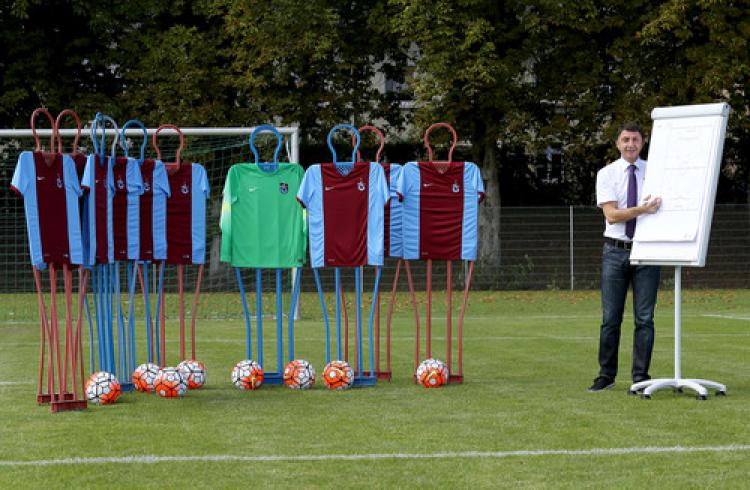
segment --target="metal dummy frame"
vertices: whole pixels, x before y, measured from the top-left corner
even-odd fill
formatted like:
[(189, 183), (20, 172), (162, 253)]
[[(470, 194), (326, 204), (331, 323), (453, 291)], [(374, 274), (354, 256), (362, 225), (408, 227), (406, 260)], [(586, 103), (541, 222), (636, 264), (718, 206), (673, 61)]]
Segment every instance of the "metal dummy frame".
[[(270, 125), (262, 125), (255, 128), (249, 138), (250, 149), (255, 159), (254, 164), (263, 171), (275, 171), (279, 164), (278, 158), (283, 142), (283, 137), (276, 128)], [(283, 315), (282, 292), (282, 268), (275, 268), (276, 296), (276, 323), (277, 329), (276, 336), (277, 350), (276, 354), (277, 372), (264, 372), (264, 383), (275, 384), (283, 384)], [(294, 311), (298, 301), (300, 289), (301, 267), (291, 269), (293, 288), (290, 312), (288, 318), (288, 361), (292, 361), (294, 357), (294, 324), (295, 316)], [(256, 268), (256, 346), (258, 357), (257, 362), (264, 367), (263, 352), (262, 297), (262, 268)], [(245, 290), (241, 275), (240, 267), (234, 267), (237, 282), (241, 297), (246, 327), (246, 359), (252, 359), (252, 336), (250, 316), (246, 298)], [(262, 132), (271, 132), (277, 138), (277, 145), (271, 162), (264, 162), (260, 160), (260, 155), (255, 144), (255, 137)]]
[[(457, 346), (457, 368), (454, 373), (452, 362), (452, 261), (447, 259), (446, 264), (447, 285), (446, 298), (447, 311), (446, 316), (446, 363), (449, 374), (449, 382), (456, 383), (463, 383), (463, 325), (472, 274), (474, 266), (474, 261), (468, 261), (469, 269), (466, 278), (463, 299), (458, 321)], [(436, 166), (438, 171), (445, 172), (453, 162), (452, 158), (454, 150), (457, 144), (457, 135), (454, 128), (450, 124), (439, 122), (430, 126), (426, 131), (424, 137), (424, 143), (428, 152), (428, 159), (426, 163), (441, 164), (444, 170), (440, 170), (441, 166)], [(426, 358), (431, 358), (432, 317), (432, 259), (427, 259), (426, 284), (425, 351)], [(440, 127), (448, 129), (452, 135), (453, 141), (449, 149), (447, 160), (442, 161), (434, 160), (433, 152), (429, 142), (429, 136), (432, 131)], [(405, 260), (407, 277), (415, 318), (415, 371), (420, 362), (420, 334), (419, 317), (412, 278), (408, 260)]]
[[(386, 340), (385, 344), (386, 358), (386, 365), (385, 370), (381, 370), (380, 354), (381, 348), (380, 311), (380, 294), (378, 289), (375, 302), (375, 324), (374, 341), (375, 345), (374, 370), (376, 378), (389, 381), (392, 379), (391, 358), (391, 348), (392, 316), (396, 297), (396, 293), (402, 260), (398, 257), (393, 283), (391, 298), (388, 310), (386, 325)], [(374, 162), (380, 163), (381, 156), (384, 149), (385, 141), (383, 132), (377, 127), (370, 125), (365, 125), (358, 128), (360, 135), (367, 131), (374, 132), (379, 141), (378, 149), (376, 151)], [(346, 342), (345, 345), (348, 346), (348, 318), (344, 309), (345, 333)], [(359, 149), (357, 151), (357, 161), (363, 161)], [(346, 305), (343, 289), (340, 292), (343, 304)], [(348, 349), (346, 349), (344, 360), (348, 360)], [(369, 370), (362, 373), (366, 376), (370, 375)], [(355, 144), (354, 137), (352, 143)]]
[[(86, 292), (83, 267), (79, 264), (79, 284), (78, 315), (74, 329), (72, 318), (72, 297), (73, 283), (71, 267), (67, 264), (62, 264), (64, 290), (65, 294), (65, 350), (63, 359), (60, 350), (60, 332), (57, 308), (57, 270), (54, 263), (47, 264), (50, 288), (50, 309), (48, 317), (45, 303), (40, 269), (32, 265), (34, 280), (37, 293), (38, 309), (40, 317), (40, 360), (37, 393), (37, 404), (49, 404), (52, 412), (86, 409), (87, 404), (85, 394), (85, 379), (82, 349), (82, 317), (83, 303)], [(54, 120), (46, 108), (38, 108), (32, 112), (30, 126), (36, 145), (35, 152), (42, 152), (46, 162), (54, 163), (54, 158), (62, 157), (60, 141), (55, 146), (55, 137), (59, 137), (58, 132), (58, 124), (61, 115), (73, 112), (67, 109)], [(44, 114), (52, 125), (49, 151), (43, 153), (37, 132), (35, 120), (38, 114)], [(46, 394), (43, 385), (46, 359), (47, 381)]]
[[(128, 268), (129, 302), (130, 307), (128, 319), (129, 323), (128, 327), (133, 333), (133, 338), (135, 338), (135, 322), (134, 307), (135, 281), (137, 276), (143, 296), (144, 303), (145, 323), (145, 332), (147, 348), (147, 360), (150, 364), (155, 362), (154, 351), (154, 330), (153, 319), (151, 313), (151, 302), (150, 297), (148, 272), (149, 268), (146, 261), (135, 260), (132, 264), (132, 269)], [(131, 126), (135, 126), (141, 130), (143, 134), (143, 142), (141, 143), (139, 157), (135, 160), (141, 167), (145, 160), (145, 152), (148, 142), (148, 133), (144, 124), (140, 121), (136, 119), (130, 119), (121, 127), (120, 144), (126, 158), (130, 158), (128, 145), (126, 141), (126, 131)], [(135, 348), (133, 352), (135, 355)]]
[[(369, 318), (369, 371), (365, 372), (363, 368), (362, 339), (362, 267), (358, 265), (355, 269), (355, 301), (356, 323), (356, 362), (354, 382), (354, 386), (373, 386), (377, 381), (374, 368), (374, 355), (373, 328), (375, 309), (375, 304), (382, 270), (382, 266), (376, 266), (376, 275)], [(339, 124), (331, 129), (328, 134), (327, 141), (333, 157), (333, 165), (352, 168), (357, 162), (357, 153), (361, 140), (359, 132), (355, 127), (349, 124)], [(341, 317), (343, 297), (340, 272), (340, 267), (335, 267), (336, 329), (338, 361), (347, 358), (349, 353), (342, 353), (342, 340), (348, 340), (348, 319), (346, 337), (342, 336), (341, 327)], [(339, 162), (333, 143), (333, 136), (340, 129), (347, 129), (352, 132), (354, 141), (350, 162)], [(324, 319), (326, 344), (325, 351), (327, 365), (331, 360), (331, 352), (330, 325), (319, 275), (318, 268), (313, 268), (314, 276)], [(346, 308), (344, 303), (344, 313), (346, 316)]]
[[(122, 391), (130, 391), (135, 388), (130, 380), (134, 361), (135, 347), (134, 331), (126, 329), (122, 310), (120, 288), (120, 273), (119, 260), (113, 262), (94, 264), (95, 276), (92, 289), (95, 293), (95, 318), (96, 316), (99, 362), (99, 369), (114, 374), (120, 382)], [(93, 163), (106, 166), (109, 172), (113, 172), (120, 135), (117, 123), (108, 115), (96, 113), (90, 132), (95, 158)], [(113, 128), (114, 136), (109, 157), (105, 154), (106, 148), (106, 125), (108, 121)], [(115, 355), (115, 339), (112, 303), (113, 299), (116, 305), (115, 310), (117, 326), (117, 352)], [(93, 341), (90, 346), (92, 359), (91, 368), (92, 373), (96, 370), (93, 360)]]
[[(159, 352), (157, 356), (157, 362), (161, 368), (166, 365), (166, 333), (165, 324), (166, 320), (165, 307), (165, 300), (163, 292), (164, 286), (164, 271), (166, 260), (162, 260), (160, 265), (157, 306), (158, 316), (156, 325), (157, 337), (159, 344)], [(172, 129), (178, 134), (179, 142), (175, 157), (175, 162), (163, 162), (166, 168), (168, 176), (172, 176), (181, 166), (180, 154), (184, 146), (184, 135), (177, 125), (169, 124), (163, 124), (157, 128), (152, 137), (152, 143), (157, 155), (157, 160), (162, 160), (161, 152), (157, 142), (159, 133), (165, 129)], [(185, 318), (184, 295), (184, 264), (177, 264), (178, 278), (179, 324), (179, 353), (180, 361), (188, 360), (185, 354)], [(204, 264), (199, 264), (191, 313), (191, 360), (196, 360), (195, 328), (199, 302), (200, 290), (204, 268)]]
[[(133, 391), (135, 387), (132, 381), (132, 374), (136, 367), (137, 352), (136, 347), (135, 319), (134, 306), (136, 259), (126, 258), (126, 268), (129, 305), (128, 316), (126, 325), (121, 302), (120, 285), (120, 260), (116, 259), (113, 265), (114, 269), (114, 286), (118, 332), (117, 343), (118, 351), (116, 371), (116, 375), (120, 381), (122, 392)], [(117, 144), (124, 149), (126, 174), (130, 160), (123, 130), (134, 124), (140, 124), (144, 131), (144, 141), (141, 147), (140, 160), (134, 159), (134, 164), (139, 165), (143, 162), (147, 140), (144, 126), (137, 121), (129, 120), (121, 130), (117, 129), (117, 123), (111, 121), (115, 129), (115, 140), (112, 150), (112, 171), (114, 172), (119, 164), (116, 156)], [(125, 187), (126, 199), (125, 206), (130, 207), (130, 193)], [(113, 196), (113, 214), (117, 202)], [(106, 120), (109, 116), (104, 116)], [(103, 131), (102, 136), (106, 135)]]
[[(82, 125), (79, 115), (71, 109), (65, 109), (58, 114), (55, 120), (55, 124), (54, 133), (57, 135), (58, 153), (63, 153), (61, 130), (61, 122), (65, 116), (69, 116), (74, 122), (76, 126), (72, 149), (69, 155), (73, 160), (76, 167), (76, 171), (80, 180), (84, 171), (87, 159), (86, 156), (78, 151), (78, 144), (81, 134)], [(89, 330), (89, 339), (93, 339), (93, 325), (87, 291), (91, 271), (87, 268), (81, 265), (82, 276), (79, 270), (79, 294), (82, 298), (78, 306), (78, 322), (81, 323), (84, 312), (85, 313)], [(84, 375), (83, 362), (82, 333), (78, 333), (79, 339), (79, 348), (81, 355), (80, 363), (82, 380)], [(82, 228), (85, 207), (83, 203), (85, 202), (85, 197), (81, 197), (79, 204), (80, 218), (80, 223)], [(89, 362), (93, 365), (93, 356)]]

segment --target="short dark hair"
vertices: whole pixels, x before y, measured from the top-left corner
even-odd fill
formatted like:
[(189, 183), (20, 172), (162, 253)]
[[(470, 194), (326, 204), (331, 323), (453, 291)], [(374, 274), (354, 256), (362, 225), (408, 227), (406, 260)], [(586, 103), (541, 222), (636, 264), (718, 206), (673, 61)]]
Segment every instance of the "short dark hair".
[(618, 140), (623, 131), (636, 132), (640, 134), (643, 140), (645, 136), (641, 128), (637, 123), (633, 122), (626, 122), (621, 125), (618, 129), (616, 137)]

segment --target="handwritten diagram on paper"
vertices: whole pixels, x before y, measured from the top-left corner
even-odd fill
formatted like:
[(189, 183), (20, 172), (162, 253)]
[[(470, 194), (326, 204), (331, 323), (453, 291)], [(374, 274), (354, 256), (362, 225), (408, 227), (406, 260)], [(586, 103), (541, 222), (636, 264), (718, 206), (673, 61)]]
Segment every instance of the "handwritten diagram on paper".
[(655, 121), (645, 181), (642, 196), (662, 197), (662, 203), (658, 212), (653, 215), (642, 215), (638, 220), (634, 240), (639, 241), (682, 242), (695, 240), (699, 228), (714, 141), (713, 123), (705, 118), (684, 118), (679, 121)]

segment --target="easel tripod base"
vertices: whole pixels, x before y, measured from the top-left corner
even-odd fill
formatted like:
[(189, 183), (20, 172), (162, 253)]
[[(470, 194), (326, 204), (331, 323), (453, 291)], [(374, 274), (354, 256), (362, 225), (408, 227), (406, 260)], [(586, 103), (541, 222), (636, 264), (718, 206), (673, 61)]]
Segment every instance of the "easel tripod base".
[(708, 395), (708, 389), (715, 389), (718, 396), (722, 396), (726, 395), (726, 386), (720, 383), (713, 381), (701, 379), (690, 379), (674, 378), (668, 379), (664, 378), (662, 379), (653, 379), (635, 383), (630, 388), (629, 393), (634, 395), (640, 393), (642, 399), (650, 399), (653, 392), (661, 389), (670, 388), (677, 392), (682, 392), (683, 387), (695, 391), (697, 399), (702, 400), (706, 400)]

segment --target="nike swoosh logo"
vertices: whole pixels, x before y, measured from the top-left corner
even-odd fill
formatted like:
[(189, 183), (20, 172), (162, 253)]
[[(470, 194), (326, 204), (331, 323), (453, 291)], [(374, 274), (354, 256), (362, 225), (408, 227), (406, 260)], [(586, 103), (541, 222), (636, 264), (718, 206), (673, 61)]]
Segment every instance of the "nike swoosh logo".
[(325, 191), (329, 191), (334, 189), (337, 187), (335, 186), (326, 186), (325, 189)]
[(423, 187), (429, 187), (433, 186), (433, 183), (423, 183)]
[(252, 187), (248, 189), (248, 192), (254, 192), (259, 188), (255, 187)]
[(40, 181), (44, 180), (46, 178), (43, 176), (37, 176), (37, 180)]

